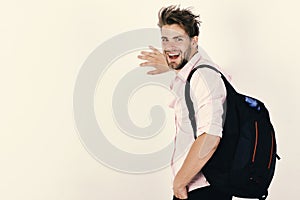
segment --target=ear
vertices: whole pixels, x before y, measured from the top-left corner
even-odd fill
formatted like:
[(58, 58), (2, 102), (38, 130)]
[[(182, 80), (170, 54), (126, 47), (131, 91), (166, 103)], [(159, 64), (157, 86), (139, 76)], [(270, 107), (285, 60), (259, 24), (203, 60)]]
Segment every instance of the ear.
[(195, 49), (198, 45), (198, 36), (193, 36), (195, 37), (192, 37), (191, 43), (192, 41), (192, 45)]

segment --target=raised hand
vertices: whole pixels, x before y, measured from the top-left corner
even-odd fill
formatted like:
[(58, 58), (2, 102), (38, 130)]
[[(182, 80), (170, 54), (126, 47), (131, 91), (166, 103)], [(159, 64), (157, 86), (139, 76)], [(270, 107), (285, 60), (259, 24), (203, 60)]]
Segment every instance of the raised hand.
[(141, 67), (148, 67), (150, 66), (155, 68), (154, 70), (146, 72), (148, 73), (146, 74), (150, 74), (152, 75), (164, 73), (168, 71), (170, 71), (170, 69), (166, 60), (165, 56), (157, 49), (151, 46), (149, 46), (150, 52), (148, 51), (141, 51), (139, 56), (138, 54), (138, 57), (139, 59), (147, 61), (140, 64)]

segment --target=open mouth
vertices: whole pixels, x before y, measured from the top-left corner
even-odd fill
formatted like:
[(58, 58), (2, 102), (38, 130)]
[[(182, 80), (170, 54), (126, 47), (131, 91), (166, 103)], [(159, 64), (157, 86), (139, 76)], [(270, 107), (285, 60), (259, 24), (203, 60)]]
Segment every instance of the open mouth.
[(168, 52), (166, 53), (168, 57), (170, 60), (174, 60), (178, 58), (180, 55), (180, 53), (174, 53)]

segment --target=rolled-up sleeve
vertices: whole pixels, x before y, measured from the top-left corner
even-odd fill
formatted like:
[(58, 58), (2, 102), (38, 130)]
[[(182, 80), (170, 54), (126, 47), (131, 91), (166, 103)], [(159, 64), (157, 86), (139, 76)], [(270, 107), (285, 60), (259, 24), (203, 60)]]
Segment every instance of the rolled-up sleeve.
[(198, 136), (204, 133), (217, 136), (222, 137), (223, 124), (224, 116), (223, 117), (226, 95), (226, 89), (223, 81), (220, 74), (210, 69), (206, 68), (201, 68), (196, 71), (193, 76), (191, 80), (191, 97), (194, 105), (195, 115), (197, 127), (197, 136)]

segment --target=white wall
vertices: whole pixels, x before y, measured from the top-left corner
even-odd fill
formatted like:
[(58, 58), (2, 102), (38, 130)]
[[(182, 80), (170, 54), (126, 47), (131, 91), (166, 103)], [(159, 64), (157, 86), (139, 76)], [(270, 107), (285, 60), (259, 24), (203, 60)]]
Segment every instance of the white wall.
[[(131, 0), (127, 1), (89, 0), (40, 1), (30, 0), (28, 1), (11, 1), (1, 2), (0, 11), (0, 61), (1, 73), (0, 84), (1, 98), (0, 111), (1, 115), (0, 166), (0, 198), (8, 200), (21, 199), (25, 200), (52, 199), (62, 200), (137, 199), (149, 200), (158, 199), (170, 199), (171, 195), (169, 167), (155, 172), (137, 175), (119, 172), (103, 165), (92, 157), (83, 146), (75, 127), (73, 105), (73, 94), (76, 78), (84, 61), (96, 47), (113, 36), (131, 30), (150, 27), (156, 27), (158, 10), (163, 6), (180, 3), (184, 7), (193, 5), (195, 13), (200, 13), (203, 22), (201, 30), (200, 43), (214, 60), (232, 75), (234, 83), (239, 90), (264, 100), (271, 112), (272, 120), (277, 131), (279, 153), (282, 159), (279, 163), (270, 192), (270, 200), (293, 199), (297, 198), (298, 181), (300, 177), (300, 161), (298, 115), (300, 110), (298, 105), (299, 95), (299, 65), (300, 28), (298, 20), (300, 16), (298, 9), (300, 5), (297, 0), (265, 0), (241, 1), (237, 0), (217, 1), (192, 0), (188, 1), (145, 1)], [(132, 109), (132, 115), (139, 110)], [(131, 62), (139, 62), (132, 57)]]

